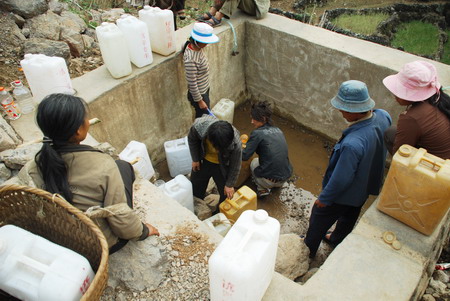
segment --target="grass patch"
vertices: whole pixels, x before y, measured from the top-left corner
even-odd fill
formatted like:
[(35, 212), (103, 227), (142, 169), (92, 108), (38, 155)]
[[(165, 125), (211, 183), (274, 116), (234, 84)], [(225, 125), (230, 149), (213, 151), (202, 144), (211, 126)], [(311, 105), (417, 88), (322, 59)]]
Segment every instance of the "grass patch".
[(399, 27), (391, 43), (392, 46), (397, 47), (402, 47), (406, 51), (418, 55), (435, 55), (438, 49), (439, 43), (439, 33), (438, 29), (435, 25), (428, 23), (420, 21), (411, 21), (413, 22), (404, 23)]
[(444, 45), (444, 49), (443, 54), (441, 61), (443, 63), (450, 65), (450, 30), (447, 30), (445, 31), (449, 39), (447, 41)]
[(357, 33), (367, 35), (371, 35), (376, 33), (376, 30), (379, 23), (387, 19), (389, 16), (388, 14), (378, 13), (377, 14), (363, 15), (354, 15), (342, 14), (332, 21), (337, 27), (351, 31)]

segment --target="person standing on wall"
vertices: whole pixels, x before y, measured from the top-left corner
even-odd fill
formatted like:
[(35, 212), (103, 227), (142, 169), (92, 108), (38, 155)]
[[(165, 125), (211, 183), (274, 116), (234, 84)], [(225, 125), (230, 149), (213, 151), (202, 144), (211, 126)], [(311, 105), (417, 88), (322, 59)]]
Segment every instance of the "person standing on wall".
[(256, 16), (256, 19), (263, 19), (267, 15), (270, 5), (270, 0), (214, 0), (214, 4), (210, 8), (209, 12), (202, 15), (197, 19), (214, 27), (221, 25), (223, 16), (228, 19), (239, 9), (247, 14), (252, 16)]
[(104, 218), (95, 218), (94, 221), (103, 232), (108, 243), (110, 254), (114, 253), (124, 246), (130, 240), (142, 240), (152, 235), (159, 235), (158, 229), (149, 224), (143, 224), (132, 209), (133, 205), (132, 201), (133, 183), (135, 179), (133, 167), (127, 162), (120, 160), (115, 161), (108, 155), (87, 145), (80, 144), (86, 137), (90, 126), (88, 116), (87, 105), (80, 97), (64, 94), (50, 94), (43, 99), (37, 109), (36, 121), (44, 135), (42, 148), (36, 155), (35, 159), (28, 162), (19, 173), (19, 179), (29, 174), (36, 187), (61, 195), (70, 203), (79, 209), (85, 211), (94, 206), (98, 206), (113, 214)]
[(183, 58), (184, 62), (186, 79), (188, 84), (188, 91), (187, 98), (195, 110), (195, 118), (201, 117), (204, 114), (209, 114), (208, 110), (210, 106), (209, 89), (210, 91), (209, 72), (209, 64), (207, 58), (203, 52), (203, 48), (212, 43), (217, 43), (220, 39), (215, 35), (213, 33), (213, 28), (205, 23), (195, 23), (189, 39), (185, 44), (183, 48)]
[[(322, 240), (324, 240), (333, 246), (338, 245), (352, 230), (356, 222), (362, 207), (369, 194), (377, 195), (381, 187), (384, 174), (385, 161), (387, 153), (383, 140), (383, 133), (390, 126), (392, 121), (390, 115), (385, 111), (381, 109), (372, 110), (375, 105), (375, 101), (370, 98), (366, 84), (360, 81), (350, 80), (341, 84), (338, 94), (331, 101), (332, 106), (340, 111), (344, 119), (351, 125), (343, 131), (342, 136), (334, 147), (322, 184), (322, 191), (315, 202), (311, 214), (305, 242), (310, 251), (310, 258), (314, 257)], [(337, 221), (335, 229), (332, 233), (326, 231)]]
[(259, 157), (252, 160), (250, 167), (253, 179), (257, 186), (257, 193), (259, 199), (270, 194), (271, 189), (275, 187), (281, 187), (292, 174), (292, 166), (289, 161), (287, 143), (283, 132), (277, 127), (273, 126), (273, 122), (271, 118), (272, 110), (268, 102), (263, 101), (252, 104), (251, 113), (251, 123), (254, 125), (255, 129), (251, 134), (242, 153), (242, 160), (247, 161), (256, 152)]
[(432, 64), (425, 61), (414, 61), (403, 66), (402, 70), (397, 74), (388, 76), (383, 80), (383, 84), (394, 96), (396, 101), (402, 106), (406, 106), (406, 110), (400, 114), (397, 125), (391, 126), (385, 133), (385, 142), (389, 152), (393, 155), (401, 145), (407, 144), (417, 148), (424, 148), (430, 153), (443, 159), (450, 159), (450, 96), (444, 93), (438, 80), (436, 68)]
[(188, 142), (193, 163), (192, 164), (191, 180), (193, 187), (193, 193), (196, 198), (204, 199), (208, 182), (212, 176), (218, 189), (220, 196), (219, 204), (227, 198), (232, 198), (234, 194), (234, 187), (240, 171), (242, 150), (238, 132), (231, 124), (226, 121), (220, 120), (212, 116), (207, 115), (196, 119), (189, 132), (188, 137)]

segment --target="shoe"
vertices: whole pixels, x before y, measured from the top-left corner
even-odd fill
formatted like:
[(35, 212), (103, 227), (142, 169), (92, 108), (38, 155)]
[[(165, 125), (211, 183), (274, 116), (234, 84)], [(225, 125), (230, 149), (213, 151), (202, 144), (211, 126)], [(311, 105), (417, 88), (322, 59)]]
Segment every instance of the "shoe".
[(333, 231), (327, 231), (326, 235), (324, 236), (322, 240), (332, 247), (333, 247), (333, 248), (337, 246), (337, 244), (333, 243), (330, 239), (332, 232)]
[[(214, 16), (209, 12), (207, 12), (197, 17), (196, 20), (202, 22), (210, 19)], [(206, 17), (204, 16), (205, 14), (206, 16)]]
[(186, 15), (184, 9), (177, 11), (177, 14), (180, 20), (184, 20), (186, 19)]
[(270, 189), (265, 189), (261, 190), (257, 190), (257, 197), (259, 198), (263, 198), (269, 195), (270, 193)]
[(203, 22), (213, 27), (216, 27), (221, 25), (222, 24), (221, 21), (222, 21), (220, 18), (220, 20), (216, 18), (213, 16), (208, 20), (204, 20)]

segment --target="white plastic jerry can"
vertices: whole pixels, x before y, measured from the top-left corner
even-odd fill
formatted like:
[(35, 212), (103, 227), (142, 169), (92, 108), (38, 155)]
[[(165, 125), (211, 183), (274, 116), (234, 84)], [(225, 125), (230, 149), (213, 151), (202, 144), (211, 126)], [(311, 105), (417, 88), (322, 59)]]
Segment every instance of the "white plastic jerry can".
[(129, 142), (125, 149), (119, 154), (119, 159), (132, 163), (134, 169), (138, 171), (141, 177), (147, 180), (151, 179), (155, 173), (152, 163), (145, 144), (134, 140)]
[(131, 74), (132, 70), (129, 52), (125, 36), (115, 23), (103, 22), (101, 25), (96, 27), (96, 32), (103, 60), (110, 74), (115, 78), (123, 77)]
[(194, 212), (193, 191), (192, 187), (192, 183), (183, 175), (177, 175), (175, 178), (165, 183), (163, 187), (163, 190), (166, 195), (174, 199), (183, 206), (190, 210), (190, 211)]
[(164, 147), (169, 170), (171, 177), (174, 177), (181, 174), (185, 175), (191, 172), (192, 166), (192, 159), (190, 153), (187, 136), (185, 137), (165, 142)]
[(55, 93), (63, 93), (72, 95), (76, 92), (73, 88), (66, 62), (62, 57), (52, 57), (41, 54), (25, 54), (24, 58), (20, 63), (31, 90), (35, 102), (38, 103), (47, 95)]
[(81, 255), (71, 250), (51, 242), (44, 238), (13, 225), (6, 225), (0, 228), (0, 289), (19, 299), (33, 301), (41, 300), (50, 301), (74, 301), (79, 300), (87, 290), (95, 275), (87, 259)]
[(212, 109), (213, 114), (219, 119), (227, 121), (231, 124), (233, 123), (234, 115), (234, 111), (235, 105), (233, 101), (229, 99), (224, 98), (219, 101)]
[(139, 16), (139, 19), (146, 23), (148, 28), (151, 43), (153, 52), (166, 56), (176, 51), (175, 44), (175, 29), (173, 15), (173, 11), (165, 9), (163, 10), (158, 7), (153, 7), (146, 5), (143, 9), (138, 12)]
[(124, 34), (127, 44), (130, 56), (130, 59), (133, 64), (139, 68), (143, 67), (152, 63), (153, 62), (153, 58), (150, 41), (148, 29), (146, 23), (140, 20), (133, 16), (127, 14), (123, 14), (116, 22), (119, 28)]
[(220, 300), (251, 301), (261, 300), (265, 292), (271, 281), (274, 272), (277, 249), (280, 231), (280, 224), (276, 219), (269, 217), (266, 211), (260, 209), (256, 211), (250, 210), (243, 212), (216, 249), (210, 257), (209, 262), (210, 295), (212, 301)]

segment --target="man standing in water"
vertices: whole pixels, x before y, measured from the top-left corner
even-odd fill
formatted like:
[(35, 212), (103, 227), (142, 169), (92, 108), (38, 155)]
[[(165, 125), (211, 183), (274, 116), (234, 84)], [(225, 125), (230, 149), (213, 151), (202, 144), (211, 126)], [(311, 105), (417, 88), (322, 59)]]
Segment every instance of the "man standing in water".
[(255, 129), (251, 134), (245, 148), (243, 147), (242, 160), (247, 161), (256, 152), (260, 157), (252, 160), (250, 167), (253, 178), (257, 186), (257, 194), (259, 198), (267, 196), (273, 187), (281, 187), (286, 180), (292, 175), (292, 168), (288, 156), (288, 150), (286, 140), (282, 131), (277, 127), (273, 126), (271, 117), (272, 111), (268, 102), (264, 101), (253, 104), (251, 110), (251, 123), (254, 125)]
[[(331, 101), (332, 106), (339, 110), (345, 120), (349, 123), (349, 127), (344, 130), (341, 138), (334, 147), (322, 184), (322, 191), (314, 204), (309, 223), (309, 228), (306, 235), (305, 242), (309, 249), (311, 258), (315, 256), (322, 239), (333, 246), (338, 245), (352, 230), (356, 222), (362, 207), (369, 194), (377, 195), (381, 187), (387, 151), (383, 141), (383, 133), (391, 124), (391, 116), (385, 111), (380, 109), (372, 110), (375, 105), (374, 101), (370, 98), (366, 84), (355, 80), (350, 80), (341, 84), (338, 94)], [(332, 233), (326, 231), (337, 221), (335, 229)]]

